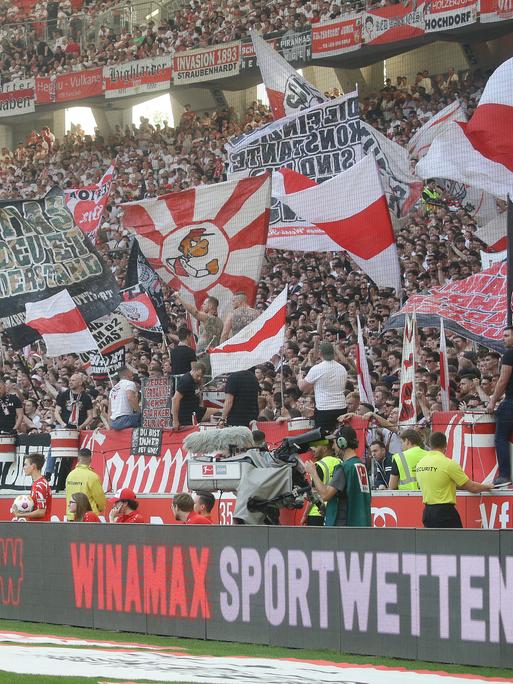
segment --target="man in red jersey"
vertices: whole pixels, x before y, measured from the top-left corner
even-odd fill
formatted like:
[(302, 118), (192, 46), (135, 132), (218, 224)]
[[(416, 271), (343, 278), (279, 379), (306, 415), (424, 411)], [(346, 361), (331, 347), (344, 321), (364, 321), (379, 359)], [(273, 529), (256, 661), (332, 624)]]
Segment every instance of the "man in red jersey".
[(109, 521), (112, 523), (146, 523), (143, 517), (137, 510), (139, 504), (136, 498), (136, 494), (131, 490), (127, 488), (123, 488), (114, 498), (109, 501), (114, 504), (109, 514)]
[(32, 477), (32, 485), (30, 495), (34, 502), (34, 510), (30, 512), (23, 512), (19, 511), (13, 507), (12, 511), (16, 518), (20, 519), (23, 518), (29, 521), (51, 521), (52, 495), (50, 484), (42, 475), (42, 470), (45, 460), (45, 456), (39, 452), (25, 456), (23, 468), (25, 475)]
[(185, 524), (204, 524), (211, 525), (213, 520), (203, 515), (196, 513), (194, 509), (194, 500), (190, 494), (186, 493), (180, 493), (174, 497), (172, 505), (174, 515), (176, 520), (184, 523)]

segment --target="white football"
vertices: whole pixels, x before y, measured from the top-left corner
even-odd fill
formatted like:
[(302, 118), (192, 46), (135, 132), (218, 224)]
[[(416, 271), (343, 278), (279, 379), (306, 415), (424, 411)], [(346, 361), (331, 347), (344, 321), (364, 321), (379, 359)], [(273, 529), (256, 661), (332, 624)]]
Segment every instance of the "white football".
[(30, 512), (34, 510), (34, 502), (31, 496), (23, 494), (16, 497), (13, 502), (13, 509), (15, 509), (13, 512), (17, 511), (27, 513), (25, 512)]

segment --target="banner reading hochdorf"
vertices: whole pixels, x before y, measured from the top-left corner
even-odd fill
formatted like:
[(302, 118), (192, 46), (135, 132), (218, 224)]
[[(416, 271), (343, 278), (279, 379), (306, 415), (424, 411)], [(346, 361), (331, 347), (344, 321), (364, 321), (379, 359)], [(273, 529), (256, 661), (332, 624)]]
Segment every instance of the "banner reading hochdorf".
[(170, 54), (156, 57), (138, 60), (127, 63), (104, 66), (103, 75), (105, 95), (107, 99), (169, 89), (171, 80), (172, 68), (172, 59)]
[(173, 68), (173, 81), (175, 85), (195, 83), (235, 76), (239, 74), (240, 64), (241, 42), (237, 41), (219, 46), (215, 46), (203, 49), (193, 50), (175, 54)]
[(425, 25), (426, 32), (431, 32), (447, 30), (458, 28), (472, 24), (477, 21), (477, 0), (434, 0), (426, 6)]
[(31, 113), (35, 111), (35, 82), (33, 78), (30, 79), (18, 79), (0, 86), (0, 117), (7, 117), (22, 114)]

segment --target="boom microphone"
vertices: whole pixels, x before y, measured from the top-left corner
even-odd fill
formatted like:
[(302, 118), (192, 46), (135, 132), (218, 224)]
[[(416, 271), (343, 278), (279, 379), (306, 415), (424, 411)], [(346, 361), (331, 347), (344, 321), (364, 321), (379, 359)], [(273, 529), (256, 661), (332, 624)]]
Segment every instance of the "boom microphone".
[(240, 448), (244, 449), (253, 448), (254, 444), (251, 430), (247, 427), (241, 426), (236, 426), (217, 429), (200, 431), (189, 434), (184, 440), (183, 445), (186, 450), (196, 454), (206, 454), (218, 451), (229, 451), (234, 448)]

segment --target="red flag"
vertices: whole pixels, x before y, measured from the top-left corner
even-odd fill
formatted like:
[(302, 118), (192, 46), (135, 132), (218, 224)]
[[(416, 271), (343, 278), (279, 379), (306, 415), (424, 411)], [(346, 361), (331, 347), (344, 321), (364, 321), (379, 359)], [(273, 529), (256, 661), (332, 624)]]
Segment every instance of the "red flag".
[(65, 201), (74, 218), (76, 224), (87, 236), (93, 245), (96, 245), (97, 234), (102, 218), (104, 209), (107, 203), (110, 194), (115, 168), (114, 162), (107, 170), (99, 182), (100, 183), (78, 189), (69, 189), (65, 190)]
[(448, 363), (446, 341), (443, 318), (440, 318), (440, 375), (441, 395), (442, 411), (450, 411), (449, 392), (449, 378)]
[(121, 291), (123, 300), (118, 307), (119, 311), (126, 317), (130, 324), (139, 329), (162, 334), (163, 332), (156, 310), (148, 293), (143, 290), (138, 286)]
[(416, 332), (416, 318), (414, 313), (412, 316), (406, 316), (405, 321), (403, 339), (403, 346), (400, 377), (400, 404), (398, 425), (402, 426), (407, 425), (415, 425), (417, 421), (416, 404), (415, 379)]
[(374, 402), (374, 398), (369, 370), (364, 343), (360, 320), (359, 316), (357, 316), (358, 340), (357, 338), (356, 354), (357, 376), (360, 401), (375, 406)]

